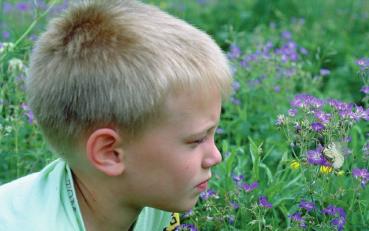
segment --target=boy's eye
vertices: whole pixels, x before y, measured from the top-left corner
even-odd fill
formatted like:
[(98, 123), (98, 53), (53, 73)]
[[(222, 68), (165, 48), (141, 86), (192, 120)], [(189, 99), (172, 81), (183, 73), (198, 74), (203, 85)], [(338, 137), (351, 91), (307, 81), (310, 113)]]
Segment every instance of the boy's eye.
[(203, 141), (207, 138), (205, 136), (204, 138), (198, 139), (192, 142), (192, 143), (197, 144), (201, 144), (199, 143), (205, 142)]

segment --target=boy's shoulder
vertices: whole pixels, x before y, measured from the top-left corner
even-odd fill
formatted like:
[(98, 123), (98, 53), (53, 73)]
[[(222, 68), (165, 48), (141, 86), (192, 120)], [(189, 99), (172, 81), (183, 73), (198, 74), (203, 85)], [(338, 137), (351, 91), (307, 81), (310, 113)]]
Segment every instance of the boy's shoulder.
[(61, 184), (63, 175), (63, 168), (65, 168), (65, 162), (58, 160), (50, 164), (41, 171), (36, 173), (31, 174), (0, 186), (0, 230), (30, 230), (56, 230), (54, 225), (58, 225), (57, 230), (67, 230), (64, 228), (70, 227), (71, 223), (68, 219), (64, 206), (60, 202), (60, 198), (62, 195)]

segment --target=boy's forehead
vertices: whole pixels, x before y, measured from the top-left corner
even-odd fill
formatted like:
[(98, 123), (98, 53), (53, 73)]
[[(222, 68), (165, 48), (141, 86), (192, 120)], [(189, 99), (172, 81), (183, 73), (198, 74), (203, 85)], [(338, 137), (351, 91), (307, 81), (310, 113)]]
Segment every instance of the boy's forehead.
[(194, 117), (199, 116), (209, 117), (213, 118), (218, 116), (218, 110), (220, 110), (221, 100), (221, 95), (219, 91), (214, 89), (210, 89), (212, 90), (201, 92), (197, 92), (190, 90), (185, 90), (178, 92), (170, 94), (166, 100), (163, 109), (164, 113), (168, 120), (176, 121), (190, 117)]

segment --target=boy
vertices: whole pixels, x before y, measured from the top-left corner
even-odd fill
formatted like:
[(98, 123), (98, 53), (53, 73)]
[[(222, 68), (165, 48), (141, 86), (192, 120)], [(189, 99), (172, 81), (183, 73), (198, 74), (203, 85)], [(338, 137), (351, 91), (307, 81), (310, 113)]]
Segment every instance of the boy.
[(221, 162), (221, 156), (214, 143), (214, 133), (219, 121), (222, 99), (229, 93), (231, 82), (230, 73), (225, 56), (209, 36), (186, 23), (167, 14), (154, 7), (133, 0), (121, 1), (87, 1), (71, 8), (64, 14), (50, 23), (45, 33), (41, 35), (31, 55), (27, 92), (30, 106), (46, 138), (52, 147), (61, 157), (40, 171), (0, 187), (0, 230), (110, 230), (163, 230), (170, 223), (170, 212), (187, 211), (195, 205), (200, 192), (204, 191), (211, 176), (211, 167)]

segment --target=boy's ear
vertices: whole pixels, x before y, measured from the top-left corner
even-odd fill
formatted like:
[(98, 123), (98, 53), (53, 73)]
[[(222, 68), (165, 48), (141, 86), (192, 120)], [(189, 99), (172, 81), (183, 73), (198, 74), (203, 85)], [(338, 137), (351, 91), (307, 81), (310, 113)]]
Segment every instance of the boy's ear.
[(120, 135), (114, 130), (110, 128), (100, 128), (91, 133), (87, 140), (86, 145), (86, 153), (87, 157), (90, 162), (95, 168), (109, 176), (116, 176), (120, 175), (124, 172), (125, 168), (123, 154), (124, 154), (121, 145), (122, 144)]

